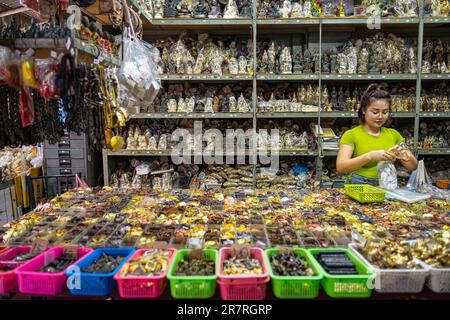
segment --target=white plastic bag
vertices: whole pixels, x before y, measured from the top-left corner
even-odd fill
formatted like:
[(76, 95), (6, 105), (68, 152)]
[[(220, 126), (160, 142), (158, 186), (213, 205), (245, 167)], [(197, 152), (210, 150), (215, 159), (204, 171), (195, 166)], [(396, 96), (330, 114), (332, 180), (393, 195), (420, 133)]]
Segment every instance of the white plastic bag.
[(377, 168), (379, 180), (379, 186), (384, 189), (390, 190), (394, 190), (397, 189), (398, 185), (397, 178), (397, 172), (394, 163), (393, 163), (389, 161), (382, 161), (378, 163)]
[(440, 189), (432, 185), (432, 181), (427, 172), (423, 160), (418, 161), (418, 168), (412, 173), (407, 185), (408, 189), (413, 189), (418, 192), (423, 193), (430, 194), (434, 198), (442, 199), (450, 202), (450, 191), (448, 190)]
[(158, 72), (158, 66), (156, 61), (158, 61), (159, 53), (157, 49), (146, 42), (135, 38), (132, 31), (127, 33), (127, 35), (123, 42), (124, 51), (123, 60), (118, 75), (118, 79), (121, 86), (127, 89), (130, 95), (134, 97), (133, 101), (139, 101), (143, 107), (149, 107), (152, 103), (161, 87), (161, 81)]

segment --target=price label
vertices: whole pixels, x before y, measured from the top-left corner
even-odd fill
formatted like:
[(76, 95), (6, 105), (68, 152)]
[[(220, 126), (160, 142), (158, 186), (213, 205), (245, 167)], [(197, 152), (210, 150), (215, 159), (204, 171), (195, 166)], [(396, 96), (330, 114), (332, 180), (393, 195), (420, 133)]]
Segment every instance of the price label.
[(168, 249), (168, 243), (164, 241), (157, 241), (153, 242), (150, 246), (149, 244), (149, 248), (155, 249), (166, 250)]
[(194, 249), (201, 249), (203, 245), (203, 243), (202, 239), (198, 238), (188, 238), (187, 241), (187, 248)]
[(136, 167), (136, 174), (139, 175), (148, 175), (150, 172), (150, 168), (148, 164), (142, 164)]
[(245, 259), (250, 257), (250, 246), (246, 245), (242, 245), (236, 244), (232, 246), (232, 254), (238, 258)]
[(63, 255), (68, 258), (77, 259), (78, 257), (78, 248), (77, 246), (71, 245), (72, 246), (68, 246), (64, 247), (64, 251)]
[(46, 239), (38, 238), (33, 242), (31, 251), (29, 251), (33, 254), (35, 254), (43, 252), (48, 248), (48, 240)]
[(203, 251), (201, 250), (195, 249), (197, 250), (193, 250), (189, 252), (189, 259), (193, 260), (194, 259), (198, 259), (200, 260), (204, 258)]

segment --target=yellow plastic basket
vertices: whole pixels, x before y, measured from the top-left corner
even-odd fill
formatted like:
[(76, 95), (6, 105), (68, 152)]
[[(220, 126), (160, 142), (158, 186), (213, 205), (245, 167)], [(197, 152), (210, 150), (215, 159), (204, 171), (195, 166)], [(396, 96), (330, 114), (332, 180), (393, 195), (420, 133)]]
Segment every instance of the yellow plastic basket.
[(346, 194), (351, 198), (361, 203), (383, 202), (385, 198), (385, 191), (379, 188), (370, 185), (364, 184), (346, 184), (345, 186)]

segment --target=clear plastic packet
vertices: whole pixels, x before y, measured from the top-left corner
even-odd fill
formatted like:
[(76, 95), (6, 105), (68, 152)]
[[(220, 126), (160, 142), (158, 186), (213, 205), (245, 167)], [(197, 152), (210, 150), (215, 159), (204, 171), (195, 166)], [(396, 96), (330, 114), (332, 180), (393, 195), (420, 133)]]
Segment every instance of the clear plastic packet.
[(378, 163), (377, 168), (379, 180), (379, 185), (381, 188), (389, 190), (393, 190), (397, 189), (398, 185), (397, 176), (397, 172), (394, 163), (393, 163), (389, 161), (382, 161)]
[(60, 91), (58, 85), (58, 76), (60, 69), (60, 64), (58, 60), (54, 58), (49, 58), (47, 59), (36, 59), (35, 64), (35, 68), (34, 70), (36, 79), (39, 85), (39, 92), (42, 97), (46, 99), (56, 99), (60, 97)]
[(23, 85), (24, 85), (30, 88), (37, 89), (39, 88), (39, 84), (35, 76), (35, 62), (33, 58), (26, 58), (21, 61), (21, 69), (22, 81)]
[(18, 65), (19, 61), (18, 57), (13, 51), (6, 47), (0, 45), (0, 81), (4, 81), (8, 85), (13, 87), (18, 88), (20, 84), (19, 71)]
[(153, 102), (161, 86), (161, 81), (158, 72), (159, 69), (157, 63), (159, 55), (159, 51), (151, 45), (130, 35), (123, 42), (124, 49), (123, 60), (118, 75), (119, 83), (128, 90), (129, 94), (139, 101), (143, 107), (149, 107)]

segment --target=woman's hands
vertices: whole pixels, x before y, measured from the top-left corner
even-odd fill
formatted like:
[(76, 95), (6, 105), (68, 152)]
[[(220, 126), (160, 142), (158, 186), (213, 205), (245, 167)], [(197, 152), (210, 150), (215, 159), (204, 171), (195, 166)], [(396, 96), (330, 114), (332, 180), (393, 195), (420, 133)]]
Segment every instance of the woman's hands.
[(396, 158), (402, 161), (409, 161), (413, 156), (409, 150), (404, 147), (403, 147), (400, 143), (387, 151), (395, 155)]
[(388, 150), (389, 151), (383, 150), (377, 150), (369, 152), (366, 155), (370, 161), (394, 161), (396, 158), (396, 156)]

